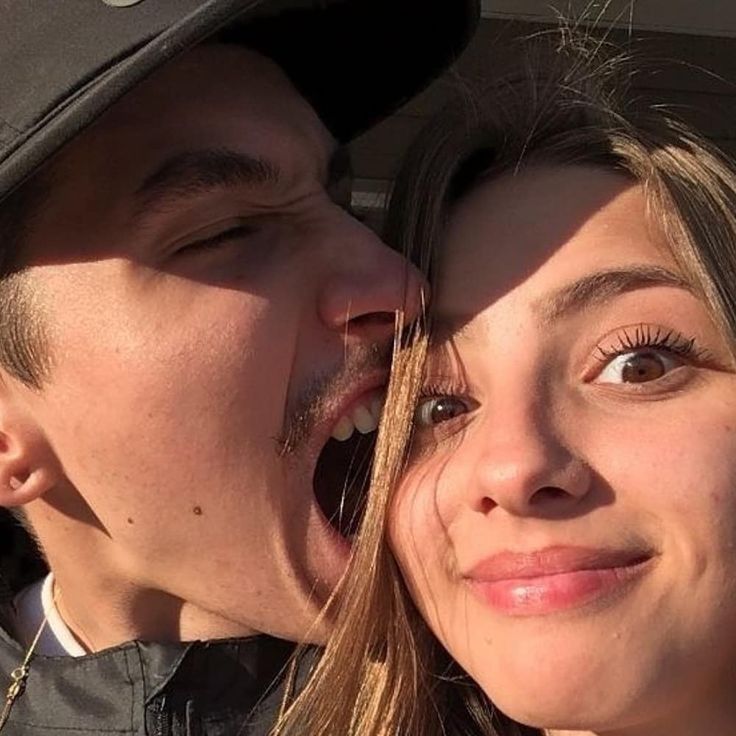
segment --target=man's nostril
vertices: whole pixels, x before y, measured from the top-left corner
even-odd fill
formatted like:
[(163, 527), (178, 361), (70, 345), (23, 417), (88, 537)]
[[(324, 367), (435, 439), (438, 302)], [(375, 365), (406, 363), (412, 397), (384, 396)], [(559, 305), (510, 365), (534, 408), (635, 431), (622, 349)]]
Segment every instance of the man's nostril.
[(573, 495), (564, 490), (564, 489), (552, 486), (547, 486), (536, 491), (530, 500), (531, 505), (532, 504), (542, 503), (546, 501), (554, 501), (561, 500), (567, 497), (571, 497)]
[(356, 328), (369, 327), (383, 327), (388, 326), (393, 327), (395, 323), (395, 315), (391, 312), (373, 312), (354, 317), (349, 320), (349, 325)]

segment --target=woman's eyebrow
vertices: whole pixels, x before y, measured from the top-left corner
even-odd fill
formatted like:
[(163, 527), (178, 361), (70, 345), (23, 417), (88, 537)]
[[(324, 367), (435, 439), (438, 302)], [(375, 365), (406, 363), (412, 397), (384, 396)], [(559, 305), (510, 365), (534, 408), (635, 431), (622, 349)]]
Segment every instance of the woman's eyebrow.
[(533, 305), (533, 310), (540, 317), (540, 321), (545, 325), (593, 306), (599, 306), (621, 294), (639, 289), (657, 286), (669, 286), (693, 292), (692, 285), (677, 273), (664, 267), (645, 264), (634, 264), (624, 267), (601, 271), (584, 276), (537, 300)]

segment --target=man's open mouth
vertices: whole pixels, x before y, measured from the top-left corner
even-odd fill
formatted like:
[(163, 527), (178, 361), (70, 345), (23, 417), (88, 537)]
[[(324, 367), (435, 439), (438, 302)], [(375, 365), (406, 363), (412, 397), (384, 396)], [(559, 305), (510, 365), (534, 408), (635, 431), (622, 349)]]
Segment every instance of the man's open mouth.
[(381, 391), (366, 396), (336, 422), (330, 438), (319, 456), (314, 477), (314, 488), (317, 501), (323, 513), (333, 528), (346, 538), (351, 539), (359, 529), (365, 508), (372, 467), (377, 429), (383, 402)]

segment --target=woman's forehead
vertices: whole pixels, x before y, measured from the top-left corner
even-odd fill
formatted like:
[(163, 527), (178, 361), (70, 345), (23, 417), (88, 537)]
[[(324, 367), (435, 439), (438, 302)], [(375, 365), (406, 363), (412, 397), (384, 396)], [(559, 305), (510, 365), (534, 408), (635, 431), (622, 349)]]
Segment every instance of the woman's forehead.
[(439, 258), (439, 281), (435, 294), (435, 306), (441, 312), (464, 311), (477, 312), (515, 290), (527, 288), (539, 297), (548, 290), (555, 290), (592, 272), (609, 270), (632, 264), (672, 267), (673, 263), (663, 235), (648, 218), (643, 188), (618, 174), (588, 167), (534, 167), (513, 175), (507, 174), (480, 186), (455, 208)]

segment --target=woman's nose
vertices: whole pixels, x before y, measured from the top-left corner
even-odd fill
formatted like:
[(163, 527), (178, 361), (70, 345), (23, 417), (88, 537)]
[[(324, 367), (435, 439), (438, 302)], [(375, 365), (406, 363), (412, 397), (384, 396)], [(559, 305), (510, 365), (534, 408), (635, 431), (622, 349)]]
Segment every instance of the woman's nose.
[(477, 427), (472, 441), (478, 445), (478, 451), (472, 464), (465, 501), (476, 511), (488, 513), (498, 506), (514, 516), (564, 516), (589, 493), (592, 483), (592, 471), (586, 462), (570, 446), (548, 410), (537, 411), (517, 407), (512, 415), (496, 413), (489, 417), (485, 427)]

